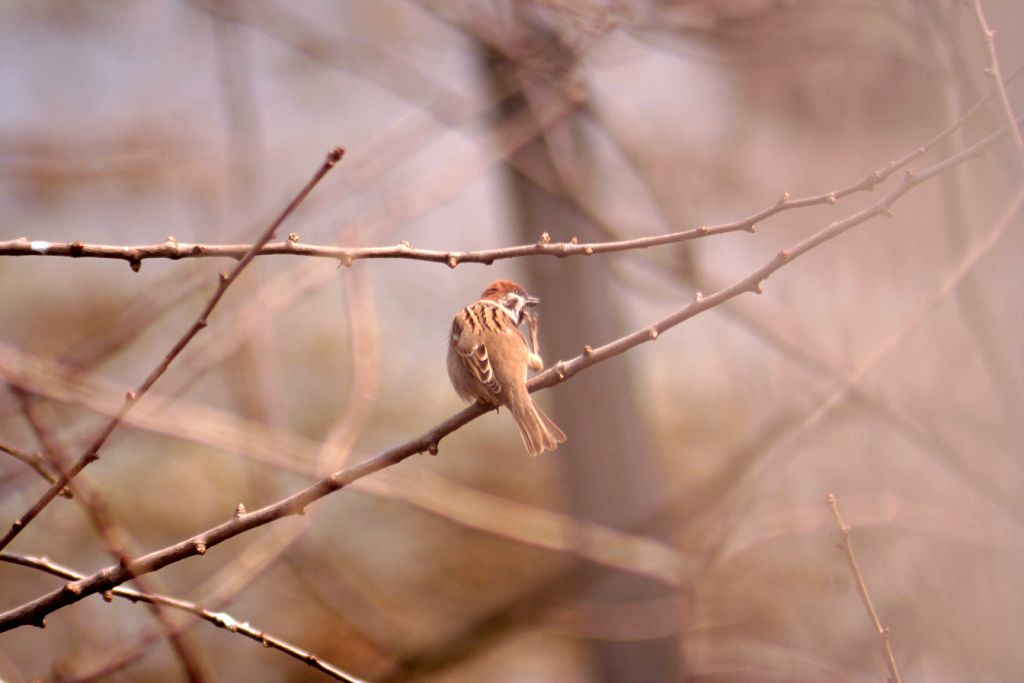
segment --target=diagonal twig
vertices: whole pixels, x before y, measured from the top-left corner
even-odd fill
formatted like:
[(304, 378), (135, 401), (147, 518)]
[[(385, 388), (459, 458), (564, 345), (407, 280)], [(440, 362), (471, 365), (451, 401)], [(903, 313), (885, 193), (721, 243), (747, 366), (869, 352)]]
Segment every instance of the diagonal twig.
[(80, 471), (99, 458), (99, 451), (124, 417), (162, 375), (199, 331), (206, 327), (208, 317), (223, 297), (229, 287), (256, 256), (259, 250), (271, 240), (279, 226), (290, 216), (322, 179), (342, 158), (344, 150), (339, 147), (331, 151), (313, 176), (272, 223), (264, 231), (259, 238), (240, 259), (234, 268), (229, 272), (221, 274), (219, 285), (194, 322), (137, 388), (127, 394), (119, 411), (95, 437), (85, 451), (36, 502), (33, 506), (14, 522), (0, 541), (0, 549), (5, 548), (53, 499)]
[(850, 528), (844, 522), (840, 514), (835, 494), (829, 493), (826, 499), (839, 527), (842, 536), (841, 547), (854, 575), (859, 593), (882, 643), (887, 666), (890, 674), (890, 683), (901, 683), (901, 678), (895, 660), (891, 645), (890, 632), (889, 628), (882, 625), (872, 601), (864, 578), (854, 553), (850, 537)]

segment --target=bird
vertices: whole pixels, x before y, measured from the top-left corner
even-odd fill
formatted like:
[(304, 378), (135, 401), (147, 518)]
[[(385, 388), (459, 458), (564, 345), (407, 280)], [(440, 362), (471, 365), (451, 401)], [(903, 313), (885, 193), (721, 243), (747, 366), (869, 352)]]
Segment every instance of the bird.
[(457, 394), (466, 401), (478, 401), (489, 407), (507, 406), (514, 418), (527, 451), (533, 457), (547, 450), (553, 451), (567, 438), (560, 428), (536, 406), (526, 387), (528, 369), (539, 370), (543, 368), (543, 359), (529, 345), (519, 326), (527, 319), (535, 331), (535, 322), (528, 309), (538, 304), (540, 300), (527, 294), (523, 287), (510, 280), (500, 279), (488, 284), (476, 302), (459, 311), (452, 321), (448, 345), (447, 366), (450, 380)]

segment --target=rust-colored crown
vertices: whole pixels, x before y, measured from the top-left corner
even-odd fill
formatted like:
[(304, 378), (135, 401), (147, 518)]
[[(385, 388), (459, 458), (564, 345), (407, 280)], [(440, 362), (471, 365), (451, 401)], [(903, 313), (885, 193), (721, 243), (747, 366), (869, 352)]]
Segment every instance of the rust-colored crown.
[(526, 293), (523, 287), (510, 280), (504, 279), (500, 279), (489, 284), (482, 293), (480, 298), (497, 301), (504, 295), (509, 292), (514, 292), (525, 297)]

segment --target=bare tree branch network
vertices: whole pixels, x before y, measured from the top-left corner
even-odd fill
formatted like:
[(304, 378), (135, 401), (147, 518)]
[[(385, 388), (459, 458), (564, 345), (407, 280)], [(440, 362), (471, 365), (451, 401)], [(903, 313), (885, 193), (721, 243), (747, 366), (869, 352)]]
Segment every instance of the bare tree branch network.
[[(0, 495), (0, 681), (506, 681), (817, 681), (1014, 680), (1024, 663), (1012, 635), (1024, 628), (1020, 531), (1024, 510), (1021, 256), (1024, 252), (1024, 4), (1008, 0), (634, 2), (629, 0), (355, 3), (207, 0), (119, 6), (12, 1), (0, 23)], [(443, 359), (452, 318), (496, 278), (519, 281), (539, 300), (522, 332), (545, 362), (526, 387), (567, 435), (555, 451), (527, 459), (508, 411), (458, 401)]]

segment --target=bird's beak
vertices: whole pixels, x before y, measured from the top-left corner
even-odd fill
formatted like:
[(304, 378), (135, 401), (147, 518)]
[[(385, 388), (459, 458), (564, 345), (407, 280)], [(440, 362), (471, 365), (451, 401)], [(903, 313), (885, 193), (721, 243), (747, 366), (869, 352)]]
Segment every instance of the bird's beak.
[(531, 296), (527, 296), (525, 300), (525, 306), (528, 307), (534, 306), (540, 303), (540, 299), (536, 297)]

